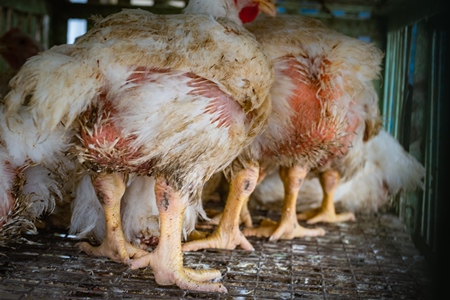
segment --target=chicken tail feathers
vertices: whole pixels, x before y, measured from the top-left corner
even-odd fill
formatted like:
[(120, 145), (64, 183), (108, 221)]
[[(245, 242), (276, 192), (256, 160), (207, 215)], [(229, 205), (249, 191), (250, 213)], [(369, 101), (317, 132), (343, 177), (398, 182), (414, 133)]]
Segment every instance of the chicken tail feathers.
[(424, 188), (423, 180), (425, 175), (425, 167), (413, 156), (404, 150), (400, 144), (395, 138), (382, 129), (378, 134), (364, 145), (365, 166), (350, 180), (341, 184), (336, 192), (336, 201), (339, 201), (343, 208), (348, 210), (368, 213), (372, 212), (376, 212), (381, 208), (387, 205), (392, 197), (397, 195), (401, 192), (408, 192)]
[(21, 233), (27, 232), (33, 234), (37, 233), (34, 222), (42, 215), (52, 212), (55, 206), (55, 202), (60, 200), (62, 196), (57, 178), (43, 166), (26, 166), (24, 172), (19, 172), (10, 166), (8, 156), (4, 150), (0, 148), (0, 231), (0, 246), (5, 245), (10, 242), (22, 240)]
[(102, 212), (102, 207), (97, 197), (89, 174), (85, 174), (79, 181), (76, 191), (76, 196), (72, 204), (72, 213), (69, 231), (69, 233), (75, 235), (80, 238), (89, 237), (94, 239), (97, 241), (102, 241), (106, 231), (105, 218)]
[(61, 45), (53, 48), (29, 59), (14, 78), (10, 82), (10, 91), (5, 98), (5, 113), (7, 121), (13, 116), (17, 117), (16, 113), (21, 110), (25, 110), (29, 112), (37, 129), (41, 134), (51, 132), (62, 122), (67, 128), (73, 122), (78, 114), (85, 109), (99, 91), (99, 76), (94, 68), (88, 61), (76, 59), (72, 54), (77, 49), (72, 45)]
[(389, 190), (390, 194), (397, 194), (400, 190), (411, 191), (417, 188), (424, 189), (423, 179), (425, 175), (425, 168), (416, 158), (404, 150), (397, 140), (385, 131), (382, 130), (372, 141), (369, 141), (367, 146), (372, 150), (368, 150), (368, 159), (371, 160), (376, 161), (384, 175), (383, 179)]

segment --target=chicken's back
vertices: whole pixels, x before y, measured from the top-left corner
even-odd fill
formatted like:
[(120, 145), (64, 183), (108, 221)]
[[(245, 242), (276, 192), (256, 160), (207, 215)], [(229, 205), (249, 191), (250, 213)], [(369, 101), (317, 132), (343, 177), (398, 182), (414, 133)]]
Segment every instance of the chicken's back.
[[(93, 29), (77, 40), (76, 44), (57, 46), (34, 57), (25, 65), (11, 83), (12, 90), (6, 97), (6, 118), (20, 118), (16, 112), (20, 111), (23, 103), (27, 101), (26, 109), (37, 128), (35, 140), (43, 138), (63, 124), (68, 129), (79, 116), (82, 126), (82, 146), (92, 150), (91, 141), (103, 139), (112, 145), (122, 145), (114, 139), (125, 136), (132, 137), (132, 141), (124, 140), (132, 151), (139, 151), (137, 155), (126, 156), (118, 153), (113, 157), (116, 168), (123, 156), (137, 167), (131, 171), (146, 172), (151, 168), (162, 170), (174, 178), (201, 177), (206, 170), (207, 178), (232, 160), (244, 145), (248, 144), (266, 123), (265, 119), (270, 109), (268, 90), (273, 81), (272, 63), (251, 34), (230, 21), (202, 15), (155, 15), (142, 10), (126, 10), (98, 21)], [(105, 154), (87, 153), (82, 149), (75, 154), (80, 154), (82, 163)], [(200, 157), (207, 157), (208, 161), (198, 165), (199, 169), (186, 168), (196, 163)], [(97, 167), (106, 168), (103, 163), (96, 161)], [(106, 117), (113, 125), (104, 125)], [(104, 130), (94, 130), (101, 123)], [(147, 161), (146, 170), (139, 169)]]
[(364, 134), (361, 126), (372, 112), (366, 109), (377, 105), (377, 98), (371, 82), (379, 76), (382, 52), (372, 45), (344, 35), (326, 27), (320, 21), (302, 16), (282, 16), (275, 18), (262, 17), (246, 26), (256, 37), (274, 61), (276, 79), (271, 91), (273, 111), (269, 119), (268, 128), (260, 138), (261, 144), (268, 143), (270, 151), (278, 155), (282, 163), (289, 165), (300, 163), (311, 168), (324, 163), (332, 156), (341, 156), (350, 147), (355, 134)]
[[(195, 74), (220, 85), (221, 89), (233, 97), (247, 112), (262, 106), (268, 88), (273, 82), (272, 65), (259, 44), (249, 32), (240, 26), (226, 19), (214, 19), (210, 16), (194, 14), (190, 15), (156, 15), (140, 10), (126, 10), (122, 12), (98, 21), (95, 27), (77, 41), (77, 50), (74, 55), (85, 53), (90, 57), (101, 58), (112, 61), (125, 68), (131, 66), (151, 66), (155, 69), (170, 70), (176, 70)], [(99, 65), (100, 69), (108, 67), (105, 65)]]

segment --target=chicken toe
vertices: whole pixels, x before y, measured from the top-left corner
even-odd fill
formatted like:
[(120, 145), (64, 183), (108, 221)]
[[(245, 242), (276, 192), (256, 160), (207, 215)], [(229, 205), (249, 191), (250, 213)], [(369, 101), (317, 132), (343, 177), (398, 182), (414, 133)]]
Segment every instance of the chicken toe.
[(242, 233), (246, 236), (268, 237), (270, 241), (275, 241), (281, 239), (290, 239), (308, 236), (321, 236), (325, 235), (325, 230), (321, 228), (306, 228), (302, 226), (295, 220), (285, 220), (278, 223), (274, 221), (266, 219), (262, 221), (259, 227), (255, 228), (244, 228)]
[(305, 168), (298, 166), (292, 167), (282, 167), (280, 170), (280, 176), (284, 184), (285, 196), (283, 205), (281, 218), (278, 223), (268, 220), (263, 221), (258, 228), (245, 228), (243, 232), (245, 236), (269, 237), (270, 241), (275, 241), (279, 239), (292, 239), (297, 237), (312, 236), (323, 236), (326, 232), (321, 228), (309, 229), (303, 227), (298, 223), (296, 213), (296, 202), (299, 190), (307, 173)]
[(297, 214), (298, 220), (306, 221), (307, 224), (315, 224), (320, 222), (329, 223), (334, 223), (350, 221), (355, 221), (356, 219), (354, 213), (350, 212), (346, 212), (338, 214), (333, 210), (333, 211), (324, 210), (322, 207), (316, 209)]
[(160, 247), (160, 243), (156, 250), (148, 254), (137, 259), (133, 259), (130, 264), (131, 269), (136, 269), (149, 266), (154, 270), (155, 280), (159, 285), (176, 285), (181, 289), (201, 291), (212, 292), (227, 292), (227, 289), (220, 283), (208, 282), (221, 276), (220, 270), (196, 270), (183, 267), (183, 262), (181, 250), (172, 247), (171, 245), (165, 245), (170, 247), (169, 251), (163, 251), (162, 249), (168, 247)]
[(219, 227), (211, 234), (204, 238), (189, 241), (183, 245), (183, 251), (196, 251), (202, 249), (214, 248), (219, 249), (235, 249), (238, 245), (244, 250), (254, 251), (254, 249), (252, 245), (243, 234), (238, 227), (230, 226), (225, 229), (222, 229)]
[(128, 264), (132, 258), (140, 257), (149, 253), (144, 250), (137, 248), (129, 243), (123, 238), (109, 238), (111, 239), (104, 240), (101, 245), (97, 246), (93, 246), (86, 242), (82, 242), (78, 244), (79, 249), (89, 255), (93, 256), (108, 257), (114, 261), (123, 263)]

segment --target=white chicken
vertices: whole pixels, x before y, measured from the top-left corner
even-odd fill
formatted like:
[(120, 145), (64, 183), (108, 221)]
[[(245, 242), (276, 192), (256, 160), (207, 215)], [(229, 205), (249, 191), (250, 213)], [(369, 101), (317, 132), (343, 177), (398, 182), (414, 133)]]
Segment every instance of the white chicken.
[[(51, 170), (43, 166), (20, 162), (16, 163), (11, 159), (5, 146), (11, 144), (9, 139), (14, 139), (14, 143), (19, 144), (19, 148), (10, 150), (22, 152), (20, 144), (23, 137), (27, 138), (27, 135), (18, 137), (10, 134), (3, 126), (0, 130), (0, 178), (1, 182), (0, 191), (0, 244), (7, 245), (22, 239), (22, 232), (37, 233), (35, 224), (41, 222), (40, 218), (51, 213), (64, 196), (64, 187), (59, 179), (66, 178), (65, 174), (72, 168), (72, 162), (63, 159), (54, 164), (50, 163)], [(3, 102), (3, 97), (9, 90), (8, 83), (28, 59), (44, 50), (43, 46), (28, 34), (21, 31), (17, 28), (11, 28), (0, 37), (0, 54), (8, 64), (8, 68), (0, 76), (0, 98)], [(0, 107), (0, 116), (1, 124), (6, 124), (3, 112), (3, 103)]]
[(20, 168), (16, 169), (9, 165), (9, 158), (2, 148), (2, 158), (0, 161), (0, 179), (2, 183), (0, 189), (1, 196), (0, 201), (0, 245), (6, 246), (23, 239), (21, 233), (37, 233), (36, 223), (39, 223), (41, 217), (50, 214), (54, 210), (56, 203), (60, 201), (64, 197), (59, 174), (51, 173), (48, 168), (41, 166), (28, 166), (24, 169)]
[(275, 70), (275, 82), (271, 90), (273, 109), (269, 118), (268, 128), (232, 163), (228, 176), (231, 180), (227, 201), (217, 229), (207, 238), (190, 242), (182, 247), (186, 251), (204, 248), (226, 248), (231, 249), (239, 245), (244, 249), (251, 250), (252, 246), (239, 230), (240, 217), (250, 219), (245, 204), (257, 185), (264, 177), (279, 167), (284, 189), (284, 201), (280, 223), (264, 223), (260, 228), (244, 228), (244, 235), (269, 237), (272, 241), (297, 237), (324, 235), (324, 230), (320, 228), (307, 229), (299, 225), (296, 214), (297, 195), (308, 172), (335, 157), (342, 156), (351, 144), (354, 136), (363, 134), (366, 122), (372, 118), (378, 119), (376, 97), (371, 81), (378, 77), (382, 56), (381, 51), (372, 45), (344, 35), (325, 27), (320, 21), (308, 17), (282, 15), (275, 18), (261, 17), (245, 26), (254, 34), (272, 58)]
[[(65, 132), (60, 137), (61, 145), (67, 145), (66, 136), (72, 137), (73, 146), (70, 151), (91, 174), (93, 187), (104, 211), (106, 223), (105, 238), (97, 248), (85, 242), (80, 245), (81, 249), (91, 255), (107, 256), (116, 261), (129, 262), (132, 269), (151, 266), (157, 283), (163, 285), (175, 284), (184, 289), (225, 292), (226, 288), (221, 283), (205, 282), (221, 275), (217, 270), (194, 270), (183, 267), (181, 244), (183, 213), (188, 205), (197, 205), (203, 184), (216, 172), (226, 167), (239, 153), (265, 127), (271, 106), (269, 90), (273, 82), (273, 65), (254, 37), (240, 24), (239, 11), (248, 6), (255, 10), (266, 1), (190, 1), (185, 15), (155, 15), (142, 10), (126, 10), (96, 21), (95, 26), (73, 44), (54, 47), (29, 60), (11, 82), (12, 91), (5, 97), (6, 113), (9, 129), (19, 135), (28, 129), (21, 126), (21, 112), (29, 113), (39, 134), (29, 138), (29, 144), (45, 141), (60, 129)], [(133, 246), (124, 239), (120, 216), (120, 201), (126, 189), (127, 177), (153, 175), (155, 182), (154, 190), (160, 221), (159, 245), (150, 253)], [(28, 145), (26, 159), (43, 164), (57, 150), (49, 149), (46, 157), (31, 158), (33, 146)]]
[[(11, 120), (11, 128), (18, 126), (28, 129), (21, 132), (7, 130), (4, 107), (1, 103), (0, 108), (0, 177), (1, 181), (0, 190), (0, 244), (7, 244), (21, 239), (21, 232), (36, 233), (35, 223), (39, 218), (52, 212), (57, 202), (63, 200), (66, 186), (63, 182), (71, 183), (67, 178), (74, 166), (73, 162), (67, 159), (63, 153), (67, 148), (60, 143), (62, 132), (57, 130), (49, 136), (47, 140), (40, 143), (33, 143), (32, 139), (38, 134), (28, 113), (23, 111), (20, 115), (20, 124), (16, 123), (17, 120)], [(32, 161), (39, 160), (51, 150), (55, 154), (47, 160), (45, 165), (35, 165)]]

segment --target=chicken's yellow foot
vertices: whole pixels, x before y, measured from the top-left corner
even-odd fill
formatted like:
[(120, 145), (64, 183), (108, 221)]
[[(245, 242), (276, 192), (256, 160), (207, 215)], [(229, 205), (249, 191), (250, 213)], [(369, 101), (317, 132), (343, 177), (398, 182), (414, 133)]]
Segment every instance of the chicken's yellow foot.
[(114, 239), (109, 240), (104, 240), (100, 246), (95, 247), (86, 242), (82, 242), (78, 244), (80, 250), (91, 256), (95, 256), (108, 257), (114, 261), (128, 264), (132, 258), (137, 258), (148, 254), (148, 252), (144, 250), (137, 248), (124, 240), (125, 239)]
[(286, 221), (281, 221), (278, 223), (268, 219), (264, 219), (266, 220), (261, 221), (260, 226), (256, 228), (244, 228), (242, 233), (246, 236), (269, 237), (269, 241), (275, 241), (279, 239), (290, 239), (309, 236), (322, 236), (325, 234), (325, 230), (321, 228), (313, 228), (311, 229), (303, 227), (296, 220)]
[(208, 282), (209, 280), (217, 278), (221, 276), (220, 270), (195, 270), (183, 267), (183, 255), (181, 249), (181, 241), (183, 214), (188, 200), (181, 198), (179, 194), (161, 177), (157, 177), (155, 185), (155, 194), (158, 208), (160, 215), (160, 234), (159, 243), (155, 250), (144, 256), (132, 260), (130, 264), (131, 269), (136, 269), (149, 266), (153, 269), (156, 282), (161, 285), (176, 285), (182, 289), (213, 292), (228, 292), (222, 283)]
[(285, 195), (281, 218), (278, 223), (268, 220), (262, 222), (259, 228), (245, 228), (243, 232), (245, 236), (269, 237), (269, 241), (275, 241), (279, 239), (292, 239), (297, 237), (312, 236), (323, 236), (326, 232), (321, 228), (309, 229), (303, 227), (298, 223), (295, 210), (298, 193), (306, 176), (307, 172), (305, 168), (298, 166), (292, 167), (280, 167), (280, 176), (284, 185)]
[(258, 164), (254, 164), (250, 167), (239, 171), (237, 173), (232, 179), (230, 183), (230, 189), (223, 213), (218, 225), (214, 232), (206, 238), (188, 242), (183, 245), (183, 251), (194, 251), (207, 248), (234, 249), (238, 246), (245, 250), (255, 250), (251, 244), (242, 233), (239, 228), (241, 208), (255, 188), (258, 180), (259, 172), (259, 168)]
[(120, 200), (125, 190), (125, 185), (122, 176), (116, 172), (111, 174), (101, 174), (97, 175), (92, 179), (98, 198), (102, 205), (104, 211), (106, 223), (106, 234), (100, 246), (96, 247), (84, 242), (79, 244), (80, 250), (83, 251), (89, 255), (107, 257), (117, 262), (128, 263), (131, 258), (146, 255), (148, 252), (135, 247), (126, 241), (122, 229), (120, 217)]
[(334, 223), (350, 221), (355, 221), (356, 219), (355, 215), (351, 212), (346, 212), (338, 214), (334, 211), (326, 211), (321, 207), (316, 209), (315, 209), (297, 214), (298, 220), (306, 220), (306, 224), (315, 224), (320, 222), (329, 223)]
[(332, 223), (342, 222), (349, 221), (355, 221), (356, 219), (355, 215), (350, 212), (336, 214), (334, 202), (334, 193), (338, 186), (340, 178), (339, 173), (335, 170), (331, 169), (321, 173), (319, 176), (319, 180), (323, 191), (323, 198), (322, 202), (321, 207), (308, 211), (298, 214), (297, 217), (300, 220), (306, 220), (308, 224), (314, 224), (319, 222)]
[(250, 242), (246, 238), (242, 233), (238, 227), (229, 226), (224, 229), (219, 227), (212, 233), (205, 238), (194, 240), (188, 242), (183, 245), (183, 251), (196, 251), (200, 249), (216, 248), (217, 249), (234, 249), (238, 246), (245, 250), (253, 251), (254, 249)]

